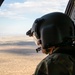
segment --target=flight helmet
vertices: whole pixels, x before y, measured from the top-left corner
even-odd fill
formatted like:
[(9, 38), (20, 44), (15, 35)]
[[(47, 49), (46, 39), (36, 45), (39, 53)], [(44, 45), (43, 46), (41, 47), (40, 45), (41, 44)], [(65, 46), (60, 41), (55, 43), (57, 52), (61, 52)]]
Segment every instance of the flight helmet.
[(62, 46), (66, 45), (71, 44), (72, 40), (74, 36), (74, 24), (72, 20), (70, 19), (71, 18), (66, 15), (66, 14), (59, 12), (52, 12), (54, 13), (50, 13), (43, 16), (35, 20), (32, 27), (29, 31), (28, 33), (27, 31), (27, 35), (32, 36), (34, 36), (36, 39), (36, 41), (40, 40), (40, 44), (42, 44), (42, 46), (44, 49), (48, 48), (52, 46)]

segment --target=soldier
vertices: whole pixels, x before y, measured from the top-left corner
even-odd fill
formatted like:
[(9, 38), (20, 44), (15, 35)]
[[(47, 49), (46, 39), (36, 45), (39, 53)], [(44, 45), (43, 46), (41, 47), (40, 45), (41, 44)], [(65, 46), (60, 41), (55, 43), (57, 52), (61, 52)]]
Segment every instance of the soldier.
[(48, 54), (48, 56), (41, 61), (38, 65), (34, 74), (35, 75), (75, 75), (75, 47), (74, 43), (75, 45), (74, 38), (74, 24), (73, 22), (66, 14), (58, 12), (52, 12), (54, 13), (50, 13), (43, 16), (35, 20), (35, 23), (34, 21), (32, 28), (25, 34), (29, 35), (29, 36), (34, 38), (38, 46), (41, 46), (36, 50), (41, 49), (43, 53)]

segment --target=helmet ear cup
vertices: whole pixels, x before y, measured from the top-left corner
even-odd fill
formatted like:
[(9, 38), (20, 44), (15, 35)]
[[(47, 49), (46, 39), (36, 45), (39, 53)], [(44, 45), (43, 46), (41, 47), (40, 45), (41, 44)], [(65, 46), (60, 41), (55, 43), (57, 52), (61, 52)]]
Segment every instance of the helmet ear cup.
[(60, 29), (59, 31), (57, 26), (56, 28), (56, 26), (52, 24), (52, 25), (43, 26), (41, 29), (40, 34), (41, 32), (41, 38), (42, 42), (41, 40), (42, 44), (42, 45), (44, 49), (57, 44), (57, 43), (62, 42), (62, 39)]

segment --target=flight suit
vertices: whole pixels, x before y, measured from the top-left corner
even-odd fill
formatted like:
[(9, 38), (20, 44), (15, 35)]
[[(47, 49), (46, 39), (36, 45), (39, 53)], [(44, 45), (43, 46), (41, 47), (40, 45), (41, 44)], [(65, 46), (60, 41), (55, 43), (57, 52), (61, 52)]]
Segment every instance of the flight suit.
[(35, 75), (75, 75), (75, 48), (60, 48), (60, 49), (56, 51), (52, 54), (50, 56), (50, 54), (39, 63), (34, 74)]

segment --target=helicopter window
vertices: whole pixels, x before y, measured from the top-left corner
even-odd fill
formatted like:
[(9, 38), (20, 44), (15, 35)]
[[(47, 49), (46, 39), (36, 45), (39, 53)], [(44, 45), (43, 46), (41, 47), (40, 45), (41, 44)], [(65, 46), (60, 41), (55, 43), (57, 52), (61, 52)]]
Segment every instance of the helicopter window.
[(40, 52), (41, 53), (36, 53), (36, 50), (35, 49), (37, 48), (33, 41), (33, 38), (30, 38), (25, 35), (26, 31), (28, 31), (31, 27), (35, 19), (47, 13), (54, 12), (65, 12), (66, 7), (69, 0), (4, 0), (4, 1), (0, 8), (0, 75), (31, 75), (33, 74), (35, 69), (37, 65), (46, 55), (44, 55)]

